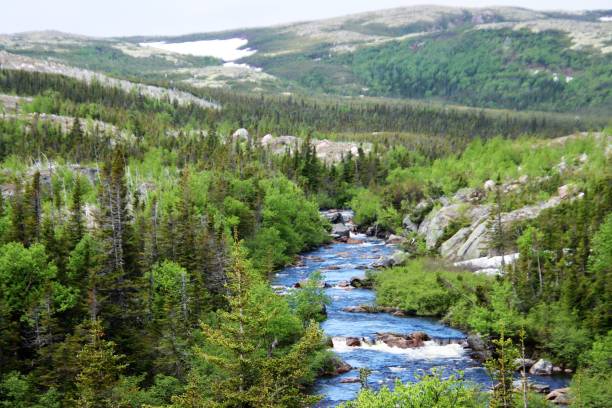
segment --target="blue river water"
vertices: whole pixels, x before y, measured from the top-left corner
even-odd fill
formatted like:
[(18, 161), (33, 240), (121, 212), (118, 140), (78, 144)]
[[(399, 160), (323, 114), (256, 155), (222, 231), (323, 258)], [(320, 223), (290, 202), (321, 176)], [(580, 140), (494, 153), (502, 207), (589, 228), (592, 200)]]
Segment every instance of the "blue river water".
[[(343, 311), (344, 307), (375, 303), (375, 294), (372, 290), (343, 287), (352, 277), (365, 277), (365, 272), (380, 256), (393, 254), (394, 248), (380, 240), (359, 235), (353, 237), (363, 242), (359, 244), (333, 243), (303, 255), (298, 265), (288, 267), (278, 272), (272, 282), (273, 286), (280, 291), (290, 288), (296, 283), (307, 278), (314, 271), (320, 271), (325, 281), (330, 287), (324, 290), (332, 300), (327, 309), (328, 318), (321, 326), (325, 333), (333, 339), (333, 350), (344, 361), (354, 368), (341, 376), (320, 378), (315, 385), (314, 392), (323, 397), (319, 407), (333, 407), (344, 401), (354, 399), (360, 388), (360, 383), (342, 383), (342, 379), (359, 377), (359, 367), (366, 367), (372, 370), (368, 384), (375, 389), (383, 385), (392, 386), (397, 378), (404, 382), (416, 380), (418, 375), (435, 368), (441, 370), (446, 376), (461, 370), (466, 379), (486, 387), (490, 387), (490, 380), (484, 368), (477, 362), (469, 357), (469, 351), (464, 348), (465, 333), (445, 325), (433, 319), (418, 317), (397, 317), (387, 313), (352, 313)], [(346, 347), (345, 336), (374, 339), (376, 333), (387, 332), (407, 334), (422, 330), (434, 339), (425, 343), (423, 347), (411, 349), (402, 349), (373, 342), (357, 347)], [(564, 386), (566, 378), (538, 377), (537, 382), (549, 384), (553, 388)]]

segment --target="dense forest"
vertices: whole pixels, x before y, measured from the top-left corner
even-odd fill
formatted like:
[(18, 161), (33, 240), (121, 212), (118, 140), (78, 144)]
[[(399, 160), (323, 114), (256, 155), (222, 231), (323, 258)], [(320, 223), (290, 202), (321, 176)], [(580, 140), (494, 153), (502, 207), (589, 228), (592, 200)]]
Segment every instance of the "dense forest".
[[(0, 92), (30, 98), (1, 110), (0, 127), (0, 405), (8, 407), (306, 407), (319, 401), (310, 388), (317, 376), (335, 372), (338, 363), (317, 323), (325, 319), (326, 298), (315, 278), (302, 289), (281, 297), (268, 285), (271, 273), (294, 262), (300, 253), (329, 242), (330, 223), (318, 213), (320, 209), (352, 207), (360, 231), (374, 225), (380, 234), (403, 234), (412, 238), (404, 245), (411, 258), (405, 265), (372, 273), (378, 303), (440, 318), (467, 331), (481, 333), (497, 350), (487, 364), (498, 386), (491, 396), (458, 378), (428, 373), (419, 382), (376, 391), (365, 387), (351, 407), (387, 407), (412, 401), (417, 406), (522, 406), (521, 395), (506, 387), (518, 344), (577, 373), (571, 385), (575, 407), (604, 407), (610, 399), (610, 320), (612, 217), (612, 179), (609, 148), (610, 129), (561, 141), (551, 138), (604, 127), (561, 115), (482, 111), (413, 104), (243, 95), (219, 90), (189, 90), (218, 102), (222, 107), (208, 109), (167, 100), (156, 100), (99, 83), (87, 83), (57, 75), (1, 70)], [(569, 182), (583, 194), (507, 230), (498, 229), (490, 246), (501, 254), (514, 247), (520, 254), (518, 263), (497, 278), (460, 272), (442, 261), (435, 248), (427, 248), (422, 238), (404, 232), (403, 216), (424, 217), (416, 207), (424, 200), (434, 207), (463, 188), (477, 188), (493, 177), (499, 186), (524, 174), (530, 178), (527, 187), (510, 193), (497, 189), (483, 198), (498, 214), (548, 199)], [(322, 138), (372, 143), (372, 149), (346, 153), (338, 162), (319, 159), (311, 141)], [(260, 143), (266, 133), (299, 135), (304, 143), (275, 155)], [(461, 219), (443, 231), (447, 239), (464, 226)], [(233, 132), (240, 127), (250, 129), (247, 138)], [(568, 163), (570, 170), (559, 171), (558, 162)], [(534, 395), (532, 404), (546, 404)]]
[(568, 111), (579, 111), (594, 108), (606, 113), (612, 106), (612, 97), (609, 92), (612, 76), (610, 54), (572, 50), (570, 41), (563, 33), (550, 31), (535, 34), (526, 30), (475, 30), (455, 33), (443, 33), (440, 38), (435, 36), (393, 43), (377, 49), (366, 49), (356, 52), (349, 64), (355, 73), (376, 94), (416, 98), (438, 97), (458, 103), (475, 106)]

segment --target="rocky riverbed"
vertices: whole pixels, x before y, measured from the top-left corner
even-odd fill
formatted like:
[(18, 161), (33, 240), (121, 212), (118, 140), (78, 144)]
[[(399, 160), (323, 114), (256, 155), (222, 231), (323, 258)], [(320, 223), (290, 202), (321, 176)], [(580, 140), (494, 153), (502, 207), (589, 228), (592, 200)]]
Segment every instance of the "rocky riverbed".
[[(490, 380), (481, 363), (471, 357), (473, 352), (468, 345), (467, 334), (445, 325), (434, 319), (404, 315), (391, 310), (355, 310), (356, 306), (375, 305), (375, 291), (361, 287), (357, 288), (355, 282), (364, 280), (366, 271), (382, 257), (390, 256), (396, 248), (379, 239), (348, 231), (348, 239), (344, 233), (337, 238), (347, 242), (336, 242), (303, 255), (298, 263), (279, 271), (273, 281), (273, 285), (278, 291), (300, 290), (294, 286), (317, 270), (321, 271), (325, 284), (325, 291), (332, 301), (327, 310), (327, 320), (322, 323), (322, 328), (331, 339), (333, 350), (347, 365), (340, 375), (322, 377), (317, 381), (314, 391), (324, 397), (319, 407), (331, 407), (355, 397), (360, 388), (359, 382), (354, 380), (359, 376), (359, 368), (366, 367), (372, 370), (369, 380), (370, 385), (375, 388), (385, 385), (392, 386), (396, 379), (403, 381), (415, 381), (420, 373), (435, 368), (443, 369), (445, 373), (463, 371), (467, 379), (486, 387), (490, 387)], [(567, 379), (563, 377), (538, 377), (534, 381), (554, 390), (566, 385)], [(350, 213), (346, 212), (334, 220), (352, 229)]]

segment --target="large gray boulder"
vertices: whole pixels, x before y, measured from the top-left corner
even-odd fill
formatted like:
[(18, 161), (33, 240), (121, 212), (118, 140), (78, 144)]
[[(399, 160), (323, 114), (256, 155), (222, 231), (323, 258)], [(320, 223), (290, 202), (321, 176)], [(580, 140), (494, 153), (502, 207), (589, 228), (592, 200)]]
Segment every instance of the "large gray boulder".
[(332, 227), (331, 236), (334, 238), (343, 238), (341, 237), (349, 238), (350, 236), (350, 228), (343, 224), (337, 223), (339, 224), (333, 224)]
[(529, 372), (531, 375), (546, 376), (551, 375), (553, 371), (553, 364), (549, 361), (544, 359), (540, 359), (530, 368)]
[(232, 137), (234, 141), (239, 140), (249, 140), (250, 135), (246, 128), (239, 128), (241, 129), (237, 129), (232, 135)]
[(436, 247), (438, 241), (442, 236), (446, 227), (450, 225), (453, 220), (458, 219), (461, 215), (461, 210), (463, 206), (459, 204), (453, 204), (432, 211), (423, 221), (419, 227), (418, 232), (425, 237), (427, 249), (432, 249)]
[[(470, 222), (471, 230), (476, 225), (489, 217), (491, 210), (490, 205), (472, 205), (462, 203), (458, 204), (451, 204), (443, 207), (437, 210), (433, 210), (423, 221), (419, 227), (418, 232), (425, 236), (426, 245), (428, 249), (435, 248), (446, 229), (452, 222), (464, 218)], [(457, 242), (457, 237), (452, 245), (459, 246)], [(462, 235), (467, 234), (463, 230)]]

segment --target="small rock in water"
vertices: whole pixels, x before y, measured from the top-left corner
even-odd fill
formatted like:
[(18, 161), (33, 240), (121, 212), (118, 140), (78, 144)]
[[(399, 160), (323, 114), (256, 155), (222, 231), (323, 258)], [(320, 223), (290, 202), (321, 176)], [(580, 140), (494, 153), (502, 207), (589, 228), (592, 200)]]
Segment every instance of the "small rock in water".
[(351, 244), (355, 245), (359, 244), (363, 244), (363, 241), (361, 240), (356, 239), (352, 238), (348, 238), (346, 242), (347, 244)]
[(345, 341), (347, 346), (352, 347), (357, 347), (361, 346), (361, 341), (359, 338), (355, 337), (347, 337)]
[(426, 333), (422, 332), (415, 332), (408, 335), (399, 334), (393, 333), (378, 333), (376, 339), (384, 343), (390, 347), (396, 347), (404, 349), (422, 347), (425, 341), (429, 340), (430, 338)]

